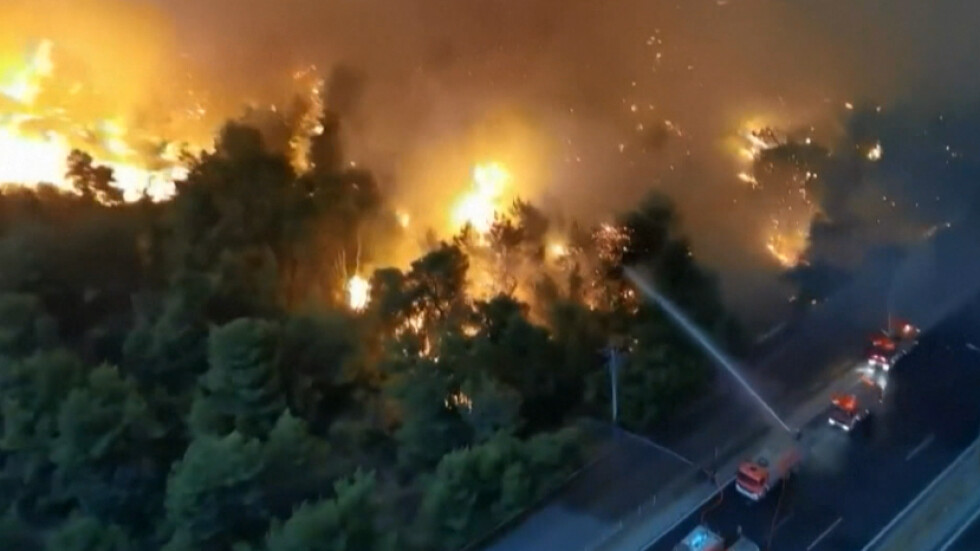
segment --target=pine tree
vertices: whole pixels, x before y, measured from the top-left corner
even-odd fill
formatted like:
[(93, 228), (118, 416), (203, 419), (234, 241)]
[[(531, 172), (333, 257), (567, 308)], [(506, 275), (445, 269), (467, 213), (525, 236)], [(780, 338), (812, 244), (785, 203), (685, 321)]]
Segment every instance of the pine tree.
[(372, 499), (375, 487), (374, 475), (357, 472), (352, 478), (339, 481), (335, 486), (335, 498), (302, 504), (282, 525), (274, 525), (267, 537), (267, 551), (381, 551), (394, 549), (394, 538), (380, 532), (375, 523), (376, 510)]
[(228, 549), (238, 541), (247, 541), (262, 534), (268, 521), (260, 486), (260, 478), (264, 469), (261, 442), (234, 432), (224, 437), (202, 436), (192, 442), (183, 457), (175, 466), (168, 480), (165, 501), (167, 521), (176, 529), (166, 549)]
[(209, 369), (202, 378), (202, 395), (194, 408), (198, 410), (192, 417), (195, 430), (223, 436), (233, 429), (250, 436), (265, 436), (285, 408), (285, 404), (276, 370), (278, 347), (278, 330), (275, 324), (262, 320), (243, 318), (211, 330), (208, 344)]

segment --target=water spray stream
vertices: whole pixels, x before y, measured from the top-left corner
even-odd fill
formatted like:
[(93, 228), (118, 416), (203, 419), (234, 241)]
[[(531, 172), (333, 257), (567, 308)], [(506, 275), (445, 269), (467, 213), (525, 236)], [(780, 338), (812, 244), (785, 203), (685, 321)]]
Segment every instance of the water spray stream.
[(735, 379), (780, 427), (790, 433), (794, 432), (776, 413), (754, 389), (751, 385), (740, 373), (734, 362), (716, 347), (707, 336), (672, 303), (656, 291), (650, 283), (635, 270), (631, 268), (625, 268), (625, 274), (637, 287), (640, 291), (653, 300), (705, 351), (719, 364), (731, 374)]

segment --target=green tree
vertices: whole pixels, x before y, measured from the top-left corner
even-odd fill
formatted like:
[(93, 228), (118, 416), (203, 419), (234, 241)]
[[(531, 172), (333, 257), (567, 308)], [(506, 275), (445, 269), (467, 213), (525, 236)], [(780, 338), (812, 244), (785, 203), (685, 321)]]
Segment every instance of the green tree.
[(114, 367), (102, 366), (89, 372), (85, 382), (71, 391), (59, 409), (56, 435), (52, 441), (51, 458), (55, 466), (55, 480), (58, 488), (68, 497), (75, 499), (86, 513), (102, 518), (146, 528), (160, 511), (166, 471), (172, 456), (160, 442), (165, 433), (131, 379), (123, 379)]
[(280, 368), (291, 407), (321, 429), (349, 405), (351, 386), (356, 380), (369, 381), (376, 377), (366, 371), (363, 343), (364, 336), (359, 333), (359, 321), (348, 314), (337, 311), (327, 311), (290, 316), (283, 326), (281, 353), (279, 357)]
[(582, 455), (577, 432), (570, 430), (552, 434), (542, 434), (524, 442), (506, 434), (499, 434), (483, 444), (454, 451), (444, 456), (427, 484), (417, 520), (420, 543), (423, 548), (453, 550), (470, 543), (500, 522), (521, 511), (553, 488), (580, 464)]
[(359, 471), (353, 477), (338, 481), (335, 486), (335, 498), (302, 504), (284, 523), (274, 525), (266, 539), (266, 550), (271, 551), (383, 551), (396, 549), (393, 535), (384, 533), (376, 524), (377, 508), (374, 502), (375, 482), (373, 474), (365, 474)]
[(673, 202), (663, 194), (653, 193), (643, 200), (640, 206), (622, 217), (622, 226), (627, 236), (623, 251), (611, 268), (610, 273), (613, 279), (621, 283), (622, 266), (641, 266), (649, 271), (659, 292), (670, 298), (697, 323), (716, 336), (726, 346), (738, 348), (742, 346), (740, 331), (737, 325), (725, 309), (716, 277), (696, 262), (688, 240), (680, 232), (680, 222)]
[(132, 549), (132, 544), (122, 529), (117, 526), (104, 524), (95, 518), (78, 515), (74, 515), (55, 529), (46, 542), (46, 549), (53, 551), (127, 551)]
[(442, 455), (466, 442), (467, 428), (457, 412), (457, 407), (454, 403), (450, 378), (438, 369), (438, 365), (426, 360), (420, 360), (409, 370), (392, 377), (386, 384), (386, 393), (394, 402), (400, 419), (393, 436), (398, 445), (397, 452), (399, 465), (408, 473), (437, 464)]
[(264, 467), (261, 442), (234, 432), (221, 438), (204, 435), (192, 441), (181, 460), (175, 464), (167, 482), (165, 505), (167, 521), (174, 532), (167, 549), (203, 549), (226, 550), (239, 541), (252, 541), (265, 532), (268, 521), (268, 512), (263, 502), (261, 479)]
[(83, 384), (85, 372), (81, 362), (72, 354), (63, 350), (56, 350), (37, 353), (23, 360), (7, 363), (0, 371), (0, 420), (3, 424), (0, 439), (0, 455), (3, 459), (2, 476), (3, 490), (0, 494), (1, 505), (8, 505), (15, 502), (41, 508), (51, 500), (49, 452), (57, 433), (59, 408), (74, 388)]
[(347, 466), (341, 458), (333, 454), (325, 441), (311, 434), (306, 423), (284, 411), (272, 428), (263, 446), (263, 456), (264, 466), (262, 479), (265, 505), (276, 516), (286, 516), (297, 503), (322, 495), (329, 487), (329, 483)]
[(620, 406), (620, 416), (624, 424), (639, 430), (646, 430), (666, 420), (681, 407), (692, 402), (709, 379), (710, 372), (706, 367), (703, 360), (691, 352), (682, 352), (661, 343), (641, 347), (629, 358), (621, 371), (620, 384), (621, 391)]
[[(636, 430), (646, 430), (666, 421), (679, 409), (695, 400), (711, 379), (712, 373), (701, 351), (688, 344), (686, 338), (657, 311), (644, 311), (635, 321), (627, 340), (631, 344), (628, 350), (621, 353), (621, 367), (619, 373), (619, 417), (625, 425)], [(601, 405), (601, 410), (607, 410), (610, 401), (608, 371), (596, 371), (589, 381), (589, 400)]]
[(477, 331), (465, 362), (472, 370), (489, 374), (496, 380), (518, 392), (521, 400), (521, 416), (531, 430), (539, 430), (560, 423), (567, 412), (581, 401), (581, 389), (574, 373), (564, 373), (560, 352), (546, 329), (531, 323), (527, 318), (526, 307), (509, 297), (499, 296), (490, 301), (476, 304)]
[(475, 442), (484, 442), (499, 431), (514, 432), (520, 428), (520, 414), (521, 398), (517, 391), (492, 379), (487, 373), (477, 373), (465, 379), (460, 388), (457, 409), (470, 428)]
[(27, 355), (39, 349), (49, 348), (57, 343), (57, 323), (53, 318), (45, 313), (42, 305), (36, 296), (20, 293), (2, 293), (0, 297), (0, 355), (15, 357)]
[(233, 430), (249, 435), (264, 436), (285, 408), (277, 374), (278, 328), (274, 323), (256, 319), (239, 319), (211, 330), (208, 345), (209, 369), (202, 378), (201, 385), (203, 393), (195, 407), (202, 409), (208, 413), (193, 416), (196, 421), (207, 420), (192, 428), (222, 436)]
[(186, 273), (175, 277), (158, 313), (149, 307), (137, 317), (137, 325), (128, 335), (123, 347), (124, 366), (146, 386), (160, 386), (172, 392), (177, 392), (187, 389), (207, 368), (207, 346), (208, 330), (206, 309), (212, 293), (212, 286), (206, 277), (199, 274)]
[(144, 222), (142, 214), (127, 208), (109, 207), (78, 199), (52, 198), (35, 195), (22, 198), (1, 193), (0, 198), (0, 216), (7, 215), (10, 219), (0, 221), (0, 227), (7, 226), (0, 236), (0, 291), (34, 295), (40, 306), (40, 311), (53, 319), (62, 343), (75, 349), (80, 356), (93, 363), (118, 360), (119, 348), (131, 318), (131, 298), (146, 278), (136, 236)]
[(450, 322), (460, 323), (467, 313), (465, 289), (466, 277), (469, 266), (467, 257), (458, 246), (441, 243), (439, 247), (412, 263), (410, 270), (404, 274), (397, 270), (390, 269), (377, 272), (373, 278), (371, 310), (380, 317), (382, 326), (391, 329), (404, 325), (409, 318), (419, 320), (417, 331), (433, 339), (441, 326)]
[(8, 509), (6, 513), (0, 518), (0, 549), (8, 550), (27, 551), (40, 551), (44, 548), (43, 543), (34, 529), (20, 519), (18, 515), (12, 509)]
[(410, 291), (415, 306), (429, 321), (440, 322), (455, 318), (463, 307), (468, 260), (458, 247), (443, 244), (438, 248), (412, 263), (408, 276)]

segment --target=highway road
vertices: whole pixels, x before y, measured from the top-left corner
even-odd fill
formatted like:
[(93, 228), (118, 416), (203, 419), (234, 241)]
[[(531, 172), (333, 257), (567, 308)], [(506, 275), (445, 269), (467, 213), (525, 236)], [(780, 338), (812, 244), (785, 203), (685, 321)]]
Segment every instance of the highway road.
[[(860, 549), (849, 544), (867, 540), (956, 455), (976, 433), (980, 411), (980, 303), (974, 298), (980, 286), (980, 257), (962, 252), (975, 250), (975, 232), (963, 232), (952, 245), (942, 232), (904, 258), (883, 254), (870, 259), (845, 287), (792, 323), (747, 359), (746, 374), (778, 413), (791, 412), (822, 386), (840, 378), (865, 348), (869, 334), (883, 325), (887, 311), (894, 309), (928, 330), (919, 349), (902, 361), (891, 378), (886, 407), (867, 436), (838, 434), (816, 420), (817, 457), (788, 490), (777, 517), (772, 501), (747, 510), (729, 494), (709, 520), (734, 529), (738, 524), (757, 537), (768, 538), (776, 518), (772, 549), (805, 549), (826, 532), (812, 549)], [(596, 550), (626, 528), (648, 501), (676, 481), (686, 466), (671, 455), (629, 438), (612, 442), (609, 454), (542, 506), (480, 546), (487, 551), (527, 551), (539, 549)], [(743, 440), (765, 423), (763, 416), (726, 374), (719, 374), (716, 391), (650, 437), (702, 466), (710, 463), (716, 450)], [(671, 549), (661, 542), (652, 549)]]
[(950, 546), (941, 551), (977, 551), (980, 547), (980, 519), (973, 521), (964, 531), (955, 536), (955, 539), (947, 543)]
[[(825, 414), (814, 419), (804, 428), (806, 441), (812, 442), (810, 454), (797, 477), (759, 503), (751, 503), (735, 492), (732, 484), (722, 490), (717, 499), (699, 509), (649, 547), (647, 551), (668, 551), (701, 520), (724, 535), (733, 536), (739, 528), (764, 549), (795, 551), (859, 550), (976, 437), (980, 426), (980, 355), (966, 346), (963, 319), (958, 319), (923, 339), (923, 343), (893, 369), (883, 406), (860, 432), (848, 434), (828, 426)], [(980, 549), (980, 528), (974, 527), (964, 533), (962, 550)]]

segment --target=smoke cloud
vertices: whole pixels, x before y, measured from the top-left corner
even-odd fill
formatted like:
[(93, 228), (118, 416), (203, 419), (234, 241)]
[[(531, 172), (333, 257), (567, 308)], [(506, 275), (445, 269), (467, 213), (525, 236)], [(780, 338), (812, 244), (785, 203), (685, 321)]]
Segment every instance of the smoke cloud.
[[(506, 163), (514, 177), (515, 192), (555, 213), (596, 222), (632, 205), (649, 190), (661, 190), (675, 198), (699, 259), (718, 268), (732, 297), (756, 301), (782, 270), (764, 249), (774, 209), (784, 208), (787, 191), (774, 184), (754, 190), (734, 176), (745, 167), (735, 144), (747, 126), (772, 127), (792, 141), (806, 136), (829, 152), (824, 172), (813, 186), (814, 199), (824, 215), (814, 227), (812, 255), (843, 261), (882, 241), (910, 239), (904, 220), (924, 229), (956, 217), (974, 169), (961, 166), (974, 151), (969, 104), (980, 90), (980, 74), (972, 68), (980, 40), (969, 24), (980, 17), (979, 5), (954, 0), (900, 1), (687, 0), (679, 2), (564, 0), (421, 0), (413, 2), (378, 0), (141, 0), (101, 0), (93, 18), (108, 23), (100, 33), (145, 45), (130, 23), (132, 13), (152, 13), (153, 44), (147, 48), (119, 48), (120, 55), (150, 55), (145, 67), (191, 68), (225, 115), (236, 105), (272, 101), (289, 92), (292, 72), (312, 66), (328, 77), (326, 104), (342, 118), (349, 158), (375, 171), (394, 202), (420, 223), (442, 228), (447, 204), (465, 187), (472, 164), (486, 159)], [(870, 166), (863, 159), (865, 145), (881, 141), (884, 158)], [(150, 97), (176, 93), (165, 82)], [(955, 146), (960, 158), (951, 160), (946, 145)]]

